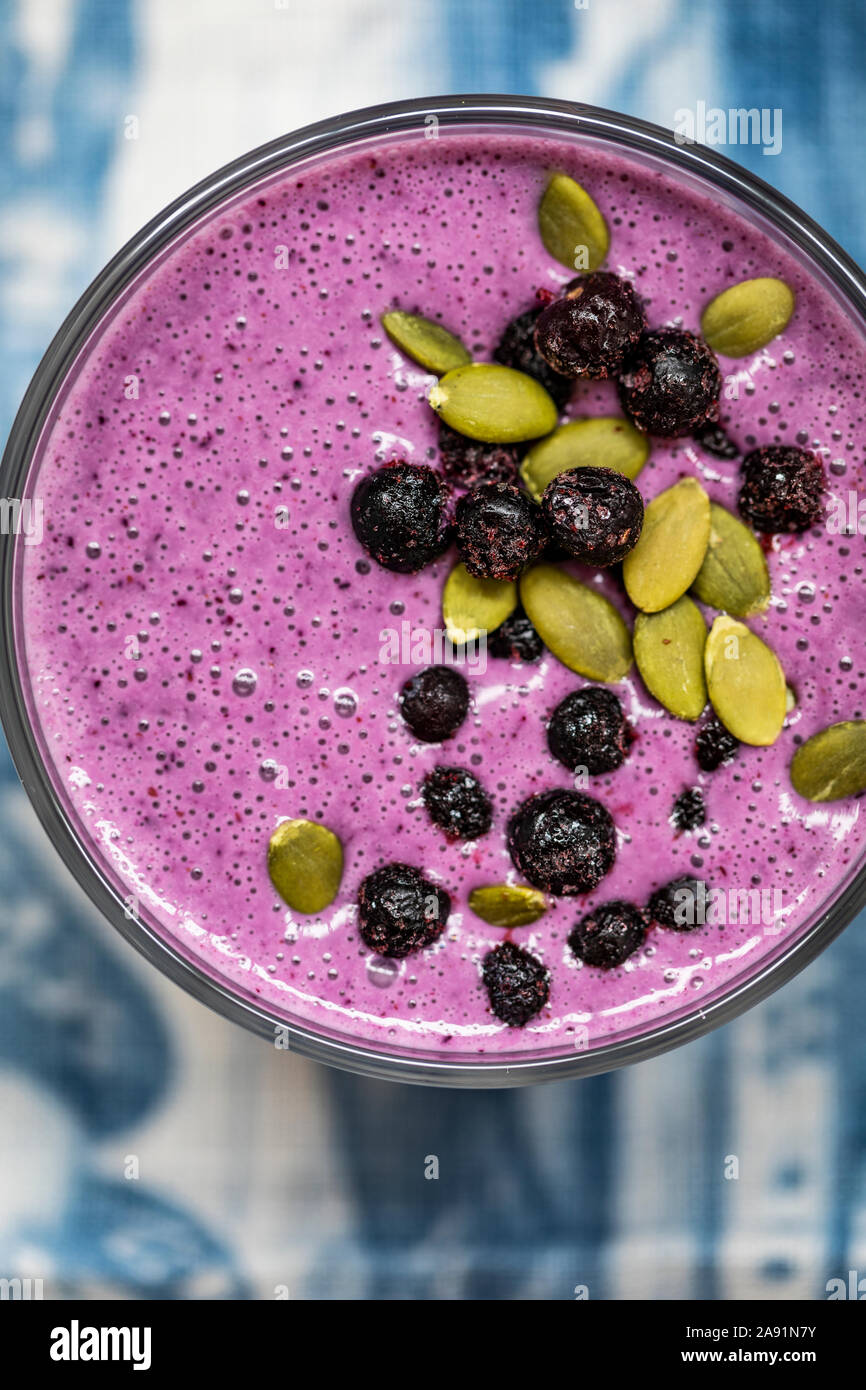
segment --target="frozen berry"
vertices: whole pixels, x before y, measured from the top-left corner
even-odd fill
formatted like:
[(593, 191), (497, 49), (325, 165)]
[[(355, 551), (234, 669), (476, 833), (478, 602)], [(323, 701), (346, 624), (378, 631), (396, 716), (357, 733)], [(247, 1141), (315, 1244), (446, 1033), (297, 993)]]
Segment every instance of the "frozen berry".
[(468, 770), (458, 767), (435, 766), (423, 781), (421, 795), (431, 819), (451, 839), (473, 840), (488, 832), (492, 822), (492, 806), (489, 798), (477, 778)]
[(519, 451), (512, 445), (483, 443), (468, 438), (449, 427), (442, 421), (439, 428), (439, 452), (442, 469), (447, 478), (457, 487), (470, 488), (481, 482), (496, 482), (515, 483), (518, 477)]
[(452, 538), (449, 510), (450, 491), (444, 479), (430, 467), (398, 462), (381, 467), (362, 479), (355, 488), (351, 504), (352, 525), (359, 542), (378, 563), (387, 569), (402, 573), (415, 573), (443, 552)]
[(464, 721), (469, 707), (469, 688), (463, 675), (452, 667), (431, 665), (405, 681), (399, 696), (400, 709), (403, 718), (417, 738), (425, 742), (440, 742), (450, 737)]
[(522, 607), (518, 607), (487, 639), (487, 652), (494, 657), (530, 663), (538, 662), (545, 649), (544, 644)]
[(430, 944), (441, 935), (450, 911), (450, 896), (443, 888), (425, 879), (417, 868), (401, 863), (390, 863), (367, 876), (360, 885), (358, 896), (360, 934), (367, 947), (379, 955), (400, 958)]
[(691, 831), (704, 824), (706, 817), (706, 811), (703, 794), (699, 787), (685, 789), (675, 800), (670, 817), (671, 822), (678, 831)]
[(592, 775), (611, 771), (619, 767), (624, 760), (629, 739), (629, 728), (618, 697), (611, 691), (599, 686), (589, 686), (568, 694), (554, 710), (547, 728), (548, 745), (553, 756), (571, 770), (584, 767)]
[(537, 350), (534, 336), (536, 324), (543, 307), (539, 304), (510, 322), (493, 354), (495, 361), (531, 376), (540, 382), (561, 410), (571, 395), (572, 382), (550, 366)]
[(740, 513), (756, 530), (767, 533), (788, 532), (801, 533), (822, 520), (824, 509), (825, 478), (821, 461), (814, 453), (797, 447), (771, 445), (755, 449), (746, 456), (742, 465), (743, 482), (738, 499)]
[(589, 564), (602, 567), (617, 563), (637, 544), (643, 524), (644, 506), (640, 492), (630, 480), (615, 470), (600, 467), (582, 466), (564, 471), (551, 480), (544, 492), (541, 505), (553, 539), (570, 554)]
[(571, 896), (592, 891), (611, 868), (616, 856), (615, 827), (610, 814), (600, 802), (582, 793), (565, 790), (551, 790), (531, 796), (518, 807), (508, 825), (508, 847), (514, 864), (527, 880), (535, 886), (557, 895)]
[(541, 553), (548, 538), (540, 510), (527, 494), (514, 485), (484, 482), (459, 499), (456, 512), (456, 538), (458, 551), (469, 573), (477, 577), (500, 579), (513, 579)]
[(706, 917), (707, 886), (705, 882), (689, 876), (682, 876), (666, 884), (654, 892), (649, 901), (647, 913), (651, 920), (663, 927), (679, 931), (689, 931), (704, 924)]
[(640, 947), (647, 933), (648, 925), (642, 910), (628, 901), (614, 900), (599, 905), (580, 920), (568, 938), (568, 944), (575, 956), (590, 966), (608, 969), (619, 966)]
[(673, 327), (645, 333), (626, 363), (619, 382), (620, 397), (626, 413), (641, 430), (658, 436), (680, 436), (689, 434), (705, 422), (717, 420), (722, 380), (720, 370), (714, 354), (705, 342), (688, 332)]
[(705, 451), (715, 457), (725, 460), (731, 460), (739, 456), (740, 450), (736, 443), (728, 436), (719, 424), (709, 420), (694, 431), (694, 437)]
[(711, 717), (698, 732), (695, 741), (695, 752), (698, 763), (704, 771), (713, 771), (723, 764), (732, 761), (739, 747), (739, 742), (721, 723), (717, 718)]
[(617, 372), (628, 354), (633, 350), (646, 326), (643, 309), (631, 283), (610, 272), (598, 271), (572, 281), (564, 296), (542, 310), (535, 327), (535, 344), (542, 357), (557, 371), (568, 377), (604, 379)]
[(482, 977), (489, 996), (491, 1009), (496, 1016), (511, 1027), (522, 1027), (543, 1008), (549, 998), (549, 972), (537, 958), (507, 939), (489, 952), (484, 958)]

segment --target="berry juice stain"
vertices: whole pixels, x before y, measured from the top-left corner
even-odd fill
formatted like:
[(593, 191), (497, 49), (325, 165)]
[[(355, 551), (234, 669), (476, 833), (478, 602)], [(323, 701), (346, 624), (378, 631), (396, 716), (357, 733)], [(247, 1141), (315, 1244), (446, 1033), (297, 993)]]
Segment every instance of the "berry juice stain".
[[(743, 449), (810, 441), (847, 465), (839, 489), (863, 489), (863, 343), (828, 296), (789, 255), (718, 204), (616, 157), (534, 138), (450, 134), (438, 142), (411, 139), (288, 174), (214, 213), (161, 260), (92, 340), (35, 463), (31, 490), (44, 500), (44, 541), (23, 549), (23, 652), (32, 685), (32, 706), (57, 782), (97, 860), (107, 860), (161, 931), (222, 980), (282, 1012), (368, 1042), (461, 1053), (571, 1047), (578, 1026), (594, 1039), (653, 1024), (691, 1002), (698, 940), (702, 1004), (794, 934), (855, 869), (865, 841), (857, 801), (809, 809), (793, 795), (787, 773), (795, 742), (836, 719), (863, 717), (864, 566), (854, 542), (824, 529), (775, 538), (767, 547), (775, 604), (751, 625), (775, 648), (798, 700), (774, 748), (742, 748), (710, 773), (695, 760), (695, 727), (661, 714), (633, 673), (614, 688), (634, 737), (623, 763), (580, 788), (612, 811), (618, 837), (616, 865), (589, 896), (552, 901), (545, 916), (512, 936), (550, 971), (549, 1004), (522, 1029), (510, 1029), (490, 1012), (479, 963), (504, 936), (469, 911), (472, 888), (517, 879), (505, 841), (509, 814), (537, 791), (574, 789), (574, 773), (549, 752), (545, 724), (562, 699), (587, 683), (514, 635), (479, 670), (464, 669), (472, 702), (465, 720), (445, 744), (420, 743), (399, 715), (399, 692), (415, 668), (383, 660), (383, 630), (440, 628), (442, 583), (456, 557), (453, 548), (416, 574), (395, 574), (368, 560), (352, 529), (349, 506), (357, 481), (379, 461), (436, 462), (440, 424), (424, 401), (427, 378), (386, 339), (378, 316), (393, 307), (438, 318), (488, 360), (510, 322), (531, 311), (531, 330), (547, 290), (570, 278), (542, 249), (535, 215), (551, 167), (570, 173), (590, 190), (612, 227), (611, 267), (631, 275), (653, 328), (675, 323), (696, 332), (705, 302), (737, 278), (777, 274), (795, 289), (798, 310), (783, 336), (754, 358), (737, 400), (723, 396), (721, 430)], [(656, 929), (621, 968), (601, 972), (580, 964), (566, 945), (579, 920), (607, 900), (644, 904), (658, 887), (690, 871), (699, 833), (702, 878), (712, 885), (780, 891), (786, 914), (778, 932), (734, 922), (686, 934)], [(409, 864), (451, 894), (452, 914), (439, 940), (398, 968), (370, 957), (358, 935), (356, 897), (362, 878), (393, 860)], [(342, 839), (346, 866), (338, 899), (317, 918), (296, 917), (275, 894), (267, 874), (267, 840), (284, 817), (320, 819)], [(441, 764), (473, 768), (493, 805), (493, 825), (468, 852), (432, 825), (419, 797), (423, 779)], [(637, 484), (646, 499), (690, 473), (721, 503), (735, 510), (739, 468), (718, 442), (657, 438)], [(621, 414), (613, 381), (582, 381), (566, 413)], [(697, 832), (677, 834), (668, 817), (684, 786), (701, 788), (707, 819)], [(626, 611), (614, 576), (601, 586)]]

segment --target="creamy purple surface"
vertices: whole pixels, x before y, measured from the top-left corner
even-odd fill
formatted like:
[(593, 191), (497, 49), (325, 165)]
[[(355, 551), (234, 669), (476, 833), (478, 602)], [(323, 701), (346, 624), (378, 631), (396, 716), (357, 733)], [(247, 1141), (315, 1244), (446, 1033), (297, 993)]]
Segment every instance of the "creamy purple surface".
[[(541, 246), (536, 209), (550, 171), (562, 168), (586, 185), (611, 225), (609, 268), (633, 277), (653, 327), (675, 323), (697, 331), (702, 307), (725, 286), (752, 275), (781, 275), (797, 293), (797, 312), (784, 334), (752, 358), (720, 365), (739, 380), (739, 399), (722, 399), (723, 421), (743, 450), (764, 442), (809, 445), (823, 454), (831, 498), (863, 486), (863, 341), (827, 292), (776, 244), (713, 200), (606, 152), (537, 138), (444, 133), (439, 140), (408, 139), (287, 175), (210, 218), (152, 271), (92, 343), (38, 457), (29, 490), (44, 500), (45, 537), (23, 552), (23, 647), (34, 710), (59, 786), (79, 817), (93, 856), (109, 865), (142, 914), (210, 972), (284, 1016), (370, 1043), (417, 1049), (436, 1056), (562, 1050), (653, 1025), (730, 987), (809, 923), (861, 861), (865, 836), (858, 800), (811, 806), (792, 792), (787, 770), (796, 742), (835, 720), (864, 716), (863, 538), (820, 531), (774, 538), (768, 555), (773, 598), (766, 615), (748, 622), (777, 651), (798, 702), (774, 748), (748, 749), (712, 775), (700, 772), (693, 754), (695, 727), (672, 718), (646, 692), (635, 671), (616, 688), (637, 735), (625, 765), (587, 788), (613, 813), (619, 838), (616, 866), (590, 898), (552, 900), (546, 916), (511, 936), (551, 969), (550, 1005), (522, 1031), (498, 1022), (479, 983), (481, 957), (506, 935), (471, 914), (466, 897), (478, 885), (519, 880), (504, 843), (507, 815), (531, 792), (574, 783), (547, 751), (544, 722), (563, 695), (587, 683), (548, 656), (536, 666), (489, 659), (484, 674), (467, 672), (475, 705), (463, 728), (443, 747), (417, 744), (397, 713), (396, 693), (413, 668), (380, 661), (385, 629), (441, 629), (441, 588), (455, 553), (412, 578), (368, 562), (348, 523), (352, 487), (378, 459), (435, 462), (438, 423), (424, 399), (431, 379), (385, 338), (378, 316), (392, 306), (441, 318), (481, 360), (489, 357), (507, 322), (570, 277)], [(619, 897), (643, 903), (659, 884), (693, 872), (718, 889), (777, 891), (775, 923), (709, 925), (689, 934), (655, 929), (625, 967), (606, 973), (575, 961), (565, 938), (591, 904)], [(372, 957), (357, 935), (355, 897), (362, 876), (393, 858), (418, 866), (450, 891), (453, 915), (437, 945), (398, 963)], [(316, 919), (294, 915), (275, 894), (265, 866), (268, 838), (283, 817), (319, 818), (342, 838), (346, 866), (338, 900)], [(495, 801), (494, 829), (472, 846), (448, 843), (419, 804), (420, 779), (438, 762), (471, 768)], [(718, 461), (691, 440), (656, 440), (637, 484), (647, 500), (685, 474), (698, 477), (713, 499), (735, 508), (739, 463)], [(703, 787), (708, 821), (698, 832), (677, 835), (668, 820), (675, 797), (687, 786)], [(566, 414), (620, 414), (612, 385), (578, 385)], [(625, 595), (610, 577), (593, 578), (631, 621)]]

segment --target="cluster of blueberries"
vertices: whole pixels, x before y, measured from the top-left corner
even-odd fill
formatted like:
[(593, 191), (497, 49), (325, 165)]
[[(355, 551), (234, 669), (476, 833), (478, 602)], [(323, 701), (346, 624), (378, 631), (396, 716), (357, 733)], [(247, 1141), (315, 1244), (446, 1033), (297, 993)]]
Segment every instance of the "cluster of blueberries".
[[(440, 427), (440, 470), (396, 460), (366, 475), (353, 491), (351, 518), (356, 537), (376, 562), (397, 573), (416, 573), (454, 544), (469, 573), (480, 578), (512, 580), (538, 558), (575, 558), (600, 568), (617, 564), (638, 541), (644, 518), (643, 498), (633, 482), (611, 469), (580, 466), (553, 478), (538, 505), (518, 484), (521, 446), (483, 443), (462, 436), (443, 422)], [(645, 433), (670, 437), (694, 435), (705, 450), (729, 459), (739, 452), (718, 424), (722, 377), (714, 354), (703, 340), (677, 327), (648, 331), (643, 307), (630, 282), (609, 272), (595, 272), (572, 280), (560, 297), (543, 301), (510, 323), (494, 354), (497, 361), (538, 379), (561, 409), (577, 378), (616, 378), (624, 413)], [(568, 896), (592, 892), (615, 861), (615, 828), (606, 807), (582, 792), (557, 789), (535, 794), (519, 806), (508, 823), (507, 842), (514, 865), (528, 882), (552, 894)], [(450, 910), (449, 894), (410, 865), (391, 863), (366, 876), (359, 891), (359, 928), (367, 946), (397, 959), (428, 945), (442, 933)], [(821, 517), (824, 481), (821, 463), (811, 452), (787, 446), (763, 446), (744, 458), (738, 508), (757, 531), (804, 531)], [(610, 689), (589, 686), (565, 697), (547, 725), (549, 750), (563, 765), (597, 774), (615, 770), (626, 756), (631, 733), (619, 701)], [(603, 903), (578, 922), (568, 940), (572, 952), (588, 965), (607, 969), (620, 965), (642, 944), (651, 922), (678, 930), (691, 929), (676, 908), (679, 890), (700, 891), (696, 879), (678, 878), (657, 891), (644, 909), (623, 900)], [(441, 742), (451, 737), (467, 715), (471, 697), (464, 676), (451, 667), (435, 666), (410, 677), (399, 694), (402, 717), (420, 741)], [(544, 1006), (549, 994), (549, 971), (532, 955), (507, 939), (486, 955), (482, 973), (494, 1014), (511, 1026), (522, 1026)], [(474, 839), (490, 830), (493, 806), (476, 776), (462, 767), (436, 766), (423, 782), (422, 797), (432, 821), (451, 838)], [(488, 640), (491, 655), (538, 661), (545, 647), (520, 607)], [(711, 771), (734, 756), (739, 744), (714, 717), (697, 734), (695, 749), (700, 767)], [(701, 791), (692, 787), (677, 798), (670, 817), (677, 830), (693, 830), (706, 819)]]

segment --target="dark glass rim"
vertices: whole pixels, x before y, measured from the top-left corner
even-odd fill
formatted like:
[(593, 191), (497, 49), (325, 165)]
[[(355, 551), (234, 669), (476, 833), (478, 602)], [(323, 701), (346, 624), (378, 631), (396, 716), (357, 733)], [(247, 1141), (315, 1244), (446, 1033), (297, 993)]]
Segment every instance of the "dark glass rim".
[[(171, 203), (124, 246), (80, 298), (57, 333), (39, 365), (15, 419), (0, 468), (0, 497), (19, 498), (50, 410), (78, 354), (106, 312), (150, 261), (209, 210), (255, 183), (306, 158), (349, 147), (360, 140), (425, 130), (426, 117), (435, 116), (441, 126), (531, 127), (546, 134), (606, 141), (620, 149), (658, 158), (675, 171), (698, 177), (768, 222), (806, 256), (866, 328), (866, 279), (851, 258), (793, 203), (729, 159), (703, 146), (679, 142), (672, 132), (648, 123), (594, 107), (544, 99), (498, 95), (468, 95), (411, 100), (363, 109), (303, 128), (232, 161)], [(471, 1087), (505, 1086), (590, 1075), (649, 1058), (691, 1040), (732, 1019), (793, 977), (835, 938), (866, 903), (866, 867), (862, 867), (814, 923), (749, 977), (705, 1004), (640, 1033), (568, 1055), (544, 1056), (517, 1053), (483, 1062), (456, 1060), (450, 1062), (335, 1038), (295, 1022), (290, 1023), (215, 979), (142, 921), (127, 917), (120, 893), (87, 852), (55, 790), (30, 721), (15, 649), (17, 602), (14, 583), (15, 536), (0, 535), (3, 622), (0, 646), (0, 718), (22, 783), (48, 835), (78, 883), (121, 934), (168, 977), (222, 1015), (273, 1041), (276, 1029), (286, 1030), (292, 1052), (369, 1076), (419, 1083)]]

